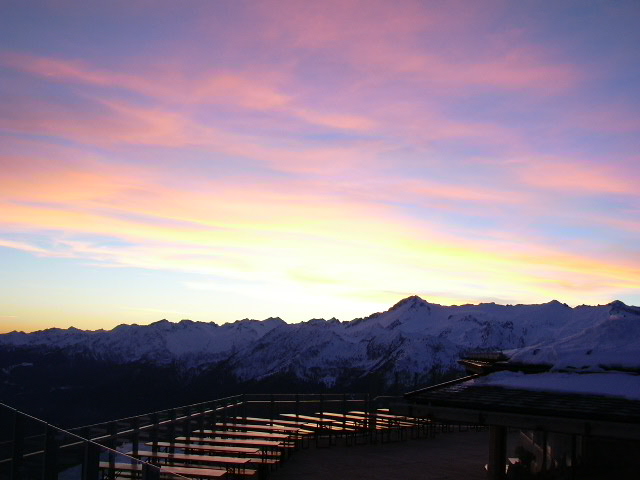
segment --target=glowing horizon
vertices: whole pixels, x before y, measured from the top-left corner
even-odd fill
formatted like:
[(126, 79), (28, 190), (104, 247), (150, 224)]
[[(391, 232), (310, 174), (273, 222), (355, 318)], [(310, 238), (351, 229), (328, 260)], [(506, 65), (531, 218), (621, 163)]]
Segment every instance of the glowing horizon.
[(124, 323), (148, 324), (163, 318), (223, 322), (278, 316), (291, 323), (321, 317), (348, 320), (385, 309), (412, 293), (435, 303), (543, 303), (555, 299), (568, 304), (640, 303), (640, 116), (638, 2), (628, 1), (586, 6), (463, 2), (442, 3), (405, 0), (394, 6), (385, 1), (269, 2), (192, 2), (188, 10), (168, 1), (149, 4), (41, 1), (36, 8), (18, 4), (0, 7), (0, 99), (0, 261), (3, 283), (0, 293), (0, 332), (62, 327), (105, 329)]

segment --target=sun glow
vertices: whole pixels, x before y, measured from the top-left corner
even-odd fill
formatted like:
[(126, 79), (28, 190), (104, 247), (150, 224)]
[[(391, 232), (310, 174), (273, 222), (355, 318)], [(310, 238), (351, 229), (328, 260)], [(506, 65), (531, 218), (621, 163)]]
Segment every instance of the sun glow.
[[(598, 5), (572, 37), (547, 19), (568, 15), (559, 5), (541, 17), (533, 5), (468, 5), (463, 16), (443, 4), (408, 1), (399, 6), (376, 0), (364, 2), (269, 2), (245, 8), (202, 3), (178, 22), (165, 4), (150, 9), (118, 3), (78, 7), (72, 12), (78, 23), (68, 24), (68, 5), (29, 10), (13, 5), (0, 20), (0, 97), (3, 101), (0, 128), (0, 251), (3, 285), (0, 294), (0, 331), (58, 326), (105, 328), (125, 322), (148, 323), (162, 317), (224, 322), (246, 317), (282, 316), (287, 321), (336, 316), (345, 320), (379, 311), (411, 293), (444, 305), (474, 302), (535, 303), (555, 298), (568, 303), (640, 302), (639, 215), (636, 86), (623, 83), (611, 58), (625, 59), (632, 76), (640, 57), (622, 38), (637, 39), (637, 7)], [(107, 44), (87, 30), (95, 18), (103, 18)], [(36, 26), (32, 42), (14, 28), (27, 21)], [(623, 35), (601, 42), (593, 34), (611, 28)]]

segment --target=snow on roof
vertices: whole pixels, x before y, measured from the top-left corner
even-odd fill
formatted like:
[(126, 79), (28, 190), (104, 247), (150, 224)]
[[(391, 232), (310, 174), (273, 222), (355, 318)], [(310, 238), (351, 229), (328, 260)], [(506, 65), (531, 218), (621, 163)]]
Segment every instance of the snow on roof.
[(640, 401), (640, 375), (620, 372), (596, 373), (572, 373), (550, 372), (535, 374), (527, 374), (520, 372), (501, 371), (473, 380), (474, 385), (483, 386), (496, 386), (508, 388), (567, 393), (573, 393), (620, 397)]

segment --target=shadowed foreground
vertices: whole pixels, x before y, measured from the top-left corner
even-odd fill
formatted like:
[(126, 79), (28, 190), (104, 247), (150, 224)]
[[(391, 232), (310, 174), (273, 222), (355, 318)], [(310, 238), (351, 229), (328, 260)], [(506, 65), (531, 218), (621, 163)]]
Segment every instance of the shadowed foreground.
[(340, 480), (345, 479), (382, 480), (401, 479), (439, 480), (450, 479), (483, 480), (487, 477), (484, 467), (488, 457), (489, 432), (467, 431), (469, 432), (443, 433), (431, 438), (371, 445), (339, 446), (328, 448), (311, 448), (297, 452), (282, 468), (270, 475), (270, 480)]

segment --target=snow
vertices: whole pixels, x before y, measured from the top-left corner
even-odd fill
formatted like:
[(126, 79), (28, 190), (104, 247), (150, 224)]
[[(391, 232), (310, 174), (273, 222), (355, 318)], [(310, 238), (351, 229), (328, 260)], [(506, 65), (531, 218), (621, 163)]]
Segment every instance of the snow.
[(403, 381), (413, 384), (429, 381), (433, 373), (459, 369), (458, 359), (468, 351), (504, 350), (514, 361), (526, 363), (545, 363), (551, 365), (554, 371), (602, 371), (613, 368), (640, 368), (640, 309), (615, 302), (608, 305), (571, 307), (556, 301), (538, 305), (499, 305), (492, 303), (475, 305), (443, 306), (412, 296), (399, 302), (387, 311), (352, 321), (314, 319), (305, 323), (289, 324), (277, 317), (261, 321), (245, 319), (221, 325), (184, 320), (176, 324), (165, 320), (147, 326), (121, 325), (110, 331), (91, 331), (52, 329), (27, 334), (18, 332), (0, 335), (0, 347), (62, 348), (69, 353), (87, 353), (99, 358), (120, 363), (144, 361), (160, 364), (175, 364), (187, 369), (200, 369), (223, 362), (241, 379), (261, 378), (281, 372), (292, 372), (302, 379), (328, 383), (339, 380), (348, 371), (353, 375), (366, 375), (373, 372), (383, 372), (387, 382)]
[(640, 309), (626, 306), (620, 302), (613, 302), (608, 315), (594, 320), (591, 325), (587, 325), (573, 334), (523, 348), (508, 353), (512, 361), (526, 363), (542, 363), (552, 365), (553, 370), (595, 371), (614, 368), (640, 368)]
[(618, 372), (596, 373), (572, 373), (550, 372), (534, 374), (528, 374), (517, 372), (502, 371), (473, 380), (474, 384), (486, 386), (498, 386), (508, 388), (534, 390), (554, 392), (586, 394), (621, 397), (640, 401), (640, 375)]

